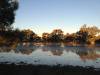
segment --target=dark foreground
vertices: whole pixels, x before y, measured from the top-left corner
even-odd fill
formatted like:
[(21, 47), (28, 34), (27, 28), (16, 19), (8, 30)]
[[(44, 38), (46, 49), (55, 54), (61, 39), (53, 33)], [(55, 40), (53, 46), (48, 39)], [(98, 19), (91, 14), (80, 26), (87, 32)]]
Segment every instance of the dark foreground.
[(87, 68), (80, 67), (76, 66), (78, 67), (69, 66), (66, 66), (62, 67), (58, 65), (59, 66), (49, 66), (43, 65), (45, 66), (41, 65), (36, 66), (30, 65), (22, 65), (8, 64), (9, 65), (5, 64), (0, 64), (0, 75), (100, 75), (100, 70), (93, 70), (95, 69), (91, 67)]

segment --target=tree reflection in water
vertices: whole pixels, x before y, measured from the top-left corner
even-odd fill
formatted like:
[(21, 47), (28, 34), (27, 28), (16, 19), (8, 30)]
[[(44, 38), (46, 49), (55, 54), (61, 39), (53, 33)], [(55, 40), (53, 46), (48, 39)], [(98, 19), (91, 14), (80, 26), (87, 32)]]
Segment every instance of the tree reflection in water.
[(53, 55), (60, 56), (63, 54), (63, 47), (61, 47), (61, 44), (60, 44), (54, 43), (56, 44), (48, 44), (42, 47), (42, 51), (50, 51)]
[(37, 46), (32, 43), (28, 43), (30, 42), (26, 43), (19, 43), (17, 47), (16, 48), (15, 52), (17, 53), (18, 52), (22, 52), (20, 53), (25, 54), (29, 55), (30, 54), (38, 48), (40, 46)]
[(83, 61), (90, 60), (97, 60), (95, 59), (100, 58), (100, 54), (97, 53), (100, 52), (100, 48), (99, 47), (95, 47), (83, 46), (76, 46), (74, 47), (65, 47), (65, 49), (68, 53), (70, 51), (74, 53), (75, 53), (80, 56), (80, 57)]
[[(36, 43), (38, 44), (34, 43), (25, 42), (23, 43), (19, 43), (15, 49), (14, 48), (15, 53), (20, 53), (29, 55), (34, 52), (38, 50), (41, 50), (43, 52), (48, 52), (46, 53), (51, 52), (53, 56), (62, 56), (63, 54), (67, 54), (69, 52), (71, 52), (79, 56), (81, 60), (86, 61), (87, 60), (91, 60), (95, 61), (96, 59), (100, 58), (100, 47), (95, 46), (97, 47), (93, 46), (64, 46), (63, 44), (63, 47), (61, 43), (50, 43), (42, 44), (44, 43), (40, 44), (42, 43)], [(12, 49), (8, 47), (0, 47), (0, 52), (10, 52)], [(65, 51), (66, 53), (64, 53)]]

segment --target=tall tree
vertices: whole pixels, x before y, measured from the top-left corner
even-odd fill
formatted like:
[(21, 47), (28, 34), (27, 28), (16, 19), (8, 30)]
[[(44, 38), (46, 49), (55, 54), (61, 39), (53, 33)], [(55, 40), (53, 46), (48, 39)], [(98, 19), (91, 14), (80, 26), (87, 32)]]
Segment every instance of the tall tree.
[(18, 1), (16, 0), (0, 0), (0, 31), (8, 30), (11, 29), (11, 26), (14, 21), (15, 17), (15, 12), (18, 8)]

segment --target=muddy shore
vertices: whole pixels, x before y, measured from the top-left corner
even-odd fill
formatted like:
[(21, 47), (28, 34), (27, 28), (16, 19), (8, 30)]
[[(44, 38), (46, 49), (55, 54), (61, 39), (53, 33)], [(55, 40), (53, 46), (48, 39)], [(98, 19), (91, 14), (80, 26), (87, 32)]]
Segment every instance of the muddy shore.
[(95, 70), (95, 69), (91, 67), (83, 68), (85, 67), (74, 66), (76, 67), (70, 66), (65, 66), (61, 67), (60, 65), (56, 66), (52, 66), (42, 65), (34, 65), (28, 64), (30, 65), (22, 64), (24, 65), (20, 64), (22, 65), (8, 64), (2, 64), (4, 63), (0, 64), (0, 75), (90, 75), (88, 74), (93, 75), (100, 75), (100, 69)]

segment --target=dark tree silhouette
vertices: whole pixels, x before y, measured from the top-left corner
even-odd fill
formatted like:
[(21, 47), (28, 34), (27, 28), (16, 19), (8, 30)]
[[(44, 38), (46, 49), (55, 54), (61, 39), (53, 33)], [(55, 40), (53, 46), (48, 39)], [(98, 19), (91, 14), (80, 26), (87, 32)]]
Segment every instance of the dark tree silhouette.
[(85, 32), (80, 31), (75, 34), (79, 35), (77, 36), (77, 40), (81, 43), (87, 43), (88, 37), (89, 39), (88, 32), (84, 31)]
[(69, 34), (67, 33), (64, 37), (64, 41), (67, 42), (72, 42), (76, 41), (77, 36), (76, 35), (75, 33)]
[(54, 29), (56, 30), (52, 30), (54, 31), (50, 34), (49, 39), (51, 42), (61, 42), (62, 41), (64, 36), (63, 35), (63, 31), (60, 29)]
[(42, 41), (47, 42), (48, 42), (49, 36), (51, 34), (47, 33), (44, 32), (42, 35)]
[(18, 1), (16, 0), (0, 0), (0, 31), (3, 31), (11, 29), (11, 26), (14, 21), (15, 17), (15, 12), (18, 8)]

